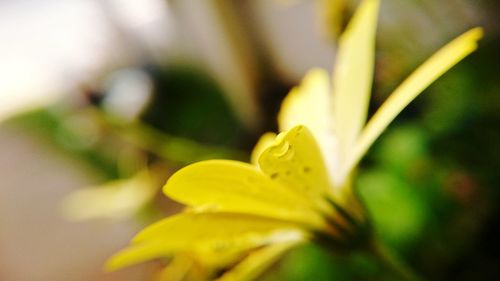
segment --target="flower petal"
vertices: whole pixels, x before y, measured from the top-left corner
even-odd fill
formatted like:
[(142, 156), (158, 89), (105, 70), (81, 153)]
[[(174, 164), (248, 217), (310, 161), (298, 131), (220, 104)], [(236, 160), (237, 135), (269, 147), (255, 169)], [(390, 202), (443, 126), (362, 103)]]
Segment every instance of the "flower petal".
[(142, 207), (153, 198), (159, 188), (159, 183), (147, 170), (143, 170), (131, 178), (111, 181), (99, 186), (91, 187), (78, 190), (72, 193), (64, 199), (61, 206), (63, 214), (68, 218), (72, 220), (83, 220), (100, 218), (115, 219), (123, 219), (132, 216)]
[(169, 179), (163, 190), (166, 195), (189, 206), (200, 208), (210, 208), (214, 210), (258, 215), (304, 223), (310, 225), (318, 225), (322, 221), (318, 214), (311, 209), (311, 202), (304, 198), (293, 189), (279, 184), (272, 180), (255, 166), (241, 162), (226, 160), (210, 160), (196, 163), (188, 166), (180, 170)]
[(271, 266), (287, 251), (301, 243), (303, 241), (292, 241), (292, 242), (277, 244), (268, 246), (256, 251), (250, 255), (231, 270), (227, 272), (221, 277), (215, 280), (220, 281), (233, 281), (231, 280), (246, 281), (255, 280), (267, 269)]
[(274, 139), (275, 139), (277, 135), (276, 134), (271, 132), (267, 132), (261, 136), (254, 148), (251, 155), (251, 163), (255, 165), (258, 165), (258, 160), (262, 152), (274, 143)]
[(329, 107), (331, 103), (330, 98), (330, 86), (329, 75), (324, 69), (313, 69), (308, 72), (301, 83), (299, 87), (294, 87), (283, 101), (281, 107), (278, 117), (279, 127), (280, 131), (287, 131), (298, 125), (306, 125), (318, 139), (329, 130), (331, 114)]
[(357, 141), (355, 148), (344, 168), (345, 173), (349, 173), (352, 169), (359, 161), (373, 143), (380, 135), (389, 124), (404, 108), (428, 86), (461, 60), (472, 52), (477, 48), (477, 42), (482, 36), (483, 32), (481, 28), (474, 28), (463, 34), (442, 48), (433, 55), (419, 67), (395, 90), (374, 115), (368, 123)]
[(325, 70), (319, 69), (313, 69), (308, 72), (299, 86), (292, 89), (282, 103), (278, 118), (280, 131), (287, 131), (298, 125), (303, 125), (307, 127), (316, 139), (320, 147), (323, 154), (328, 156), (325, 160), (329, 174), (335, 175), (339, 167), (337, 156), (337, 142), (333, 126), (334, 121), (331, 110), (331, 94), (329, 74)]
[(346, 160), (347, 156), (366, 121), (373, 76), (375, 41), (375, 34), (377, 23), (377, 17), (379, 4), (379, 0), (365, 0), (361, 4), (344, 32), (339, 39), (339, 45), (336, 60), (333, 71), (333, 111), (335, 123), (335, 131), (339, 140), (339, 156), (342, 163)]
[(133, 245), (129, 247), (122, 250), (114, 255), (106, 262), (105, 267), (106, 271), (113, 271), (129, 266), (162, 257), (169, 257), (173, 255), (176, 251), (182, 251), (181, 245), (170, 242), (156, 241), (152, 241), (152, 242)]
[(244, 214), (230, 213), (208, 212), (197, 213), (191, 212), (184, 212), (162, 220), (144, 229), (134, 237), (133, 243), (140, 243), (145, 241), (158, 240), (167, 240), (191, 243), (198, 241), (218, 239), (223, 240), (229, 240), (246, 233), (268, 233), (278, 230), (292, 230), (301, 228), (298, 224), (282, 220), (259, 216)]
[(133, 241), (133, 245), (118, 253), (109, 260), (106, 266), (107, 270), (114, 270), (134, 264), (161, 257), (168, 257), (182, 251), (203, 252), (215, 252), (214, 257), (230, 253), (237, 253), (252, 248), (272, 243), (303, 239), (305, 235), (295, 224), (268, 218), (248, 215), (225, 213), (182, 213), (161, 221), (148, 227), (137, 235)]
[[(189, 255), (185, 254), (176, 254), (172, 259), (166, 267), (160, 272), (158, 277), (153, 280), (158, 281), (173, 281), (192, 280), (194, 279), (186, 279), (187, 276), (194, 278), (193, 274), (198, 272), (196, 271), (195, 262)], [(194, 280), (207, 280), (206, 276), (196, 276), (199, 277)]]
[(292, 129), (279, 135), (274, 144), (266, 149), (261, 155), (259, 159), (259, 166), (263, 172), (270, 176), (275, 181), (281, 185), (286, 186), (297, 191), (302, 196), (311, 200), (315, 206), (330, 192), (330, 182), (323, 158), (315, 139), (307, 128), (303, 126), (297, 126)]

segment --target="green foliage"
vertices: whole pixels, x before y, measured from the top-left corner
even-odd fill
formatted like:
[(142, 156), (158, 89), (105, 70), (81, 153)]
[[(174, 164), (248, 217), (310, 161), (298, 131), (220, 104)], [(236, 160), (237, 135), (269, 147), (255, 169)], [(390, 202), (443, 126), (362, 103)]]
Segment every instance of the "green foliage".
[[(90, 136), (86, 130), (77, 124), (78, 114), (63, 111), (56, 106), (50, 108), (40, 109), (25, 113), (14, 117), (7, 121), (5, 125), (19, 128), (24, 130), (31, 135), (63, 153), (70, 155), (87, 163), (99, 173), (106, 178), (112, 179), (119, 177), (118, 167), (115, 163), (115, 158), (108, 149), (110, 147), (96, 146), (90, 138), (95, 136)], [(79, 125), (84, 121), (85, 116), (79, 116), (81, 121)]]
[(242, 124), (237, 118), (224, 96), (220, 88), (210, 78), (200, 71), (190, 67), (178, 67), (165, 70), (159, 69), (153, 72), (155, 83), (155, 92), (154, 99), (142, 117), (145, 121), (172, 135), (189, 138), (204, 143), (231, 146), (235, 146), (242, 142), (247, 133)]
[(382, 273), (378, 265), (370, 258), (365, 255), (359, 254), (354, 254), (347, 256), (332, 255), (316, 245), (308, 244), (293, 250), (265, 276), (263, 280), (268, 281), (276, 280), (299, 281), (307, 281), (311, 280), (324, 281), (336, 280), (336, 281), (359, 280), (374, 280), (379, 278), (373, 276), (381, 276)]
[(411, 178), (418, 179), (421, 174), (426, 172), (426, 155), (427, 151), (425, 133), (416, 126), (405, 125), (389, 130), (380, 141), (372, 155), (376, 167), (361, 171), (357, 180), (360, 192), (374, 220), (375, 227), (382, 239), (397, 247), (408, 247), (417, 240), (429, 217), (429, 206), (424, 199), (422, 191)]

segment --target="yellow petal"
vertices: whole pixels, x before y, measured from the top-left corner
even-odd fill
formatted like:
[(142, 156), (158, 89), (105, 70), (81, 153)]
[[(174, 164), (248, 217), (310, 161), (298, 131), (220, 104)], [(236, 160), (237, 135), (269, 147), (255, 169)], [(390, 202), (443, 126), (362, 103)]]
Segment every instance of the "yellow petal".
[(271, 132), (268, 132), (263, 135), (260, 138), (254, 148), (251, 155), (251, 163), (255, 165), (259, 164), (258, 163), (258, 160), (262, 152), (266, 149), (271, 145), (273, 144), (275, 137), (276, 139), (276, 134)]
[(333, 175), (338, 170), (339, 166), (337, 155), (336, 138), (333, 128), (333, 118), (331, 110), (331, 99), (330, 82), (329, 74), (325, 71), (321, 69), (313, 69), (308, 72), (299, 86), (292, 89), (282, 103), (278, 118), (280, 131), (287, 131), (299, 125), (304, 125), (311, 131), (321, 149), (322, 154), (327, 156), (325, 160), (329, 174)]
[(152, 241), (152, 242), (135, 245), (129, 247), (122, 250), (113, 256), (106, 262), (105, 269), (108, 271), (113, 271), (132, 265), (140, 263), (161, 257), (170, 257), (177, 251), (183, 250), (180, 246), (186, 246), (184, 245), (179, 245), (172, 242)]
[(396, 116), (416, 97), (428, 86), (461, 60), (477, 48), (477, 42), (482, 36), (483, 32), (481, 28), (474, 28), (455, 39), (442, 48), (433, 55), (412, 73), (390, 96), (379, 109), (368, 123), (357, 141), (355, 148), (344, 168), (345, 173), (349, 173), (352, 169), (359, 161), (373, 143)]
[[(204, 248), (196, 252), (196, 258), (201, 265), (206, 268), (227, 268), (240, 261), (252, 251), (258, 248), (265, 247), (276, 244), (303, 242), (307, 240), (307, 236), (300, 232), (295, 230), (279, 230), (264, 238), (264, 237), (257, 242), (254, 234), (252, 240), (250, 235), (237, 238), (238, 243), (234, 242), (235, 247), (226, 247), (225, 249), (217, 248), (216, 249)], [(242, 241), (247, 238), (251, 242)]]
[(278, 260), (285, 252), (298, 245), (302, 241), (293, 241), (293, 242), (271, 245), (256, 251), (250, 255), (231, 270), (227, 272), (216, 281), (235, 281), (233, 280), (244, 281), (257, 280), (257, 278)]
[[(220, 266), (208, 266), (198, 259), (202, 257), (207, 253), (181, 252), (183, 253), (177, 253), (167, 265), (154, 280), (157, 281), (201, 281), (214, 280), (214, 275), (230, 265), (224, 264), (220, 264)], [(242, 254), (238, 252), (238, 255), (233, 257), (231, 263), (240, 260)], [(217, 258), (221, 256), (220, 252)], [(225, 254), (221, 255), (225, 257)]]
[(252, 214), (305, 223), (312, 225), (318, 225), (321, 220), (316, 212), (311, 209), (311, 202), (304, 198), (293, 189), (279, 184), (272, 180), (255, 166), (241, 162), (226, 160), (210, 160), (196, 163), (181, 169), (170, 178), (164, 188), (164, 193), (171, 198), (187, 205), (199, 208), (208, 208), (213, 210)]
[(118, 219), (126, 218), (134, 214), (156, 194), (159, 185), (148, 171), (142, 171), (131, 178), (112, 181), (100, 186), (87, 188), (75, 191), (65, 198), (62, 204), (62, 212), (68, 218), (74, 220), (81, 220), (101, 218)]
[(379, 0), (364, 0), (360, 5), (347, 27), (345, 32), (340, 37), (336, 60), (333, 71), (333, 109), (335, 124), (335, 131), (339, 140), (339, 156), (342, 163), (344, 162), (361, 130), (366, 121), (373, 76), (375, 40), (375, 34), (377, 23), (377, 17), (379, 4)]
[(266, 149), (261, 155), (259, 159), (259, 166), (263, 172), (267, 174), (275, 181), (281, 185), (294, 189), (303, 197), (311, 199), (314, 205), (318, 204), (330, 191), (330, 184), (325, 164), (322, 155), (314, 138), (308, 129), (303, 126), (297, 126), (286, 132), (281, 133), (274, 144)]
[(321, 69), (313, 69), (306, 74), (300, 86), (293, 88), (283, 101), (281, 107), (278, 117), (280, 131), (287, 131), (298, 125), (305, 125), (312, 131), (315, 136), (319, 137), (329, 129), (331, 119), (330, 108), (330, 87), (329, 74), (325, 71)]
[(133, 239), (133, 243), (139, 243), (150, 240), (166, 240), (191, 243), (208, 239), (230, 240), (240, 235), (248, 233), (268, 233), (278, 230), (290, 230), (299, 229), (299, 225), (291, 222), (270, 218), (246, 214), (226, 213), (217, 213), (207, 212), (197, 213), (185, 212), (170, 217), (160, 221), (144, 229)]
[(107, 270), (115, 270), (123, 267), (161, 257), (168, 257), (178, 252), (186, 251), (223, 254), (239, 252), (247, 249), (272, 243), (292, 240), (303, 239), (303, 232), (294, 224), (282, 221), (249, 215), (225, 213), (182, 213), (161, 221), (145, 229), (134, 238), (133, 245), (118, 253), (109, 260), (106, 266)]
[[(180, 281), (185, 280), (185, 278), (193, 268), (194, 264), (194, 260), (187, 255), (183, 254), (178, 254), (173, 258), (165, 268), (161, 272), (159, 276), (154, 280), (161, 281)], [(202, 279), (196, 279), (199, 280), (204, 280)]]

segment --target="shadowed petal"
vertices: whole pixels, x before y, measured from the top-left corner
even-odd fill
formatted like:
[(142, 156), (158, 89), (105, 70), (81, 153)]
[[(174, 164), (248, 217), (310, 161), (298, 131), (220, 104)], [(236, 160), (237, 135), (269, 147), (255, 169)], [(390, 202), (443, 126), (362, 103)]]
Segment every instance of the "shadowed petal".
[(232, 280), (245, 281), (256, 280), (263, 272), (271, 266), (287, 251), (301, 243), (303, 241), (293, 241), (290, 242), (272, 245), (263, 248), (252, 253), (245, 259), (237, 265), (231, 270), (226, 273), (216, 281), (234, 281)]
[[(339, 39), (339, 45), (336, 60), (333, 71), (333, 104), (332, 102), (335, 125), (335, 132), (337, 135), (339, 143), (340, 162), (344, 163), (353, 147), (354, 143), (366, 121), (373, 76), (375, 43), (375, 34), (377, 23), (377, 17), (379, 4), (379, 0), (365, 0), (360, 5), (346, 29)], [(338, 179), (342, 184), (344, 179)]]
[(219, 259), (223, 256), (229, 256), (231, 260), (237, 254), (249, 249), (273, 243), (292, 241), (305, 239), (304, 234), (297, 225), (284, 221), (249, 215), (226, 213), (182, 213), (161, 221), (146, 228), (135, 237), (132, 245), (114, 256), (109, 260), (106, 266), (107, 270), (114, 270), (134, 264), (161, 257), (169, 257), (179, 252), (190, 251), (203, 253), (204, 258)]

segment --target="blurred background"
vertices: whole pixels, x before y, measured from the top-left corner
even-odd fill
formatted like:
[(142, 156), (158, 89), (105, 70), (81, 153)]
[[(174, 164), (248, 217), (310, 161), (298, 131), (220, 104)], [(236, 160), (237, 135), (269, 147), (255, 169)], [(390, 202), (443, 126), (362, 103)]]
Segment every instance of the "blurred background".
[[(180, 167), (202, 159), (221, 158), (248, 160), (252, 147), (263, 132), (276, 129), (276, 116), (282, 99), (311, 67), (321, 67), (330, 70), (335, 58), (336, 39), (358, 3), (354, 0), (205, 0), (0, 0), (0, 281), (27, 281), (148, 280), (159, 265), (154, 262), (111, 273), (104, 273), (101, 266), (109, 256), (126, 245), (132, 236), (146, 225), (177, 211), (181, 208), (158, 191), (170, 174)], [(500, 280), (500, 141), (499, 2), (492, 0), (413, 0), (409, 1), (383, 0), (378, 29), (374, 93), (370, 107), (372, 113), (405, 76), (442, 45), (473, 26), (483, 26), (486, 34), (478, 50), (441, 78), (403, 112), (378, 141), (362, 163), (356, 183), (374, 219), (376, 228), (383, 239), (428, 280)], [(264, 276), (264, 280), (389, 280), (378, 264), (363, 255), (333, 256), (312, 245), (292, 251)]]

